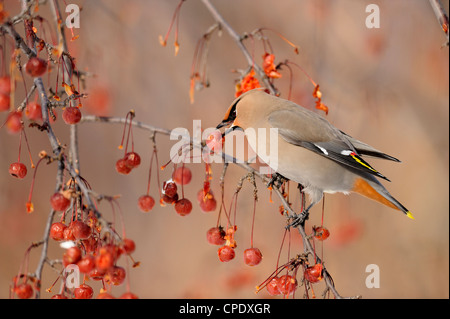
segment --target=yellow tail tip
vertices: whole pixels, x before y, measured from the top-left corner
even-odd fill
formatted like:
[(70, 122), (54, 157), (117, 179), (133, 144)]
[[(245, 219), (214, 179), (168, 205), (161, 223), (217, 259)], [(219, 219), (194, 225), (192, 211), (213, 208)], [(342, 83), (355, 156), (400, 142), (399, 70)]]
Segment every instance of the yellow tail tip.
[(408, 216), (409, 218), (414, 220), (415, 219), (412, 215), (411, 212), (407, 211), (406, 214), (407, 218)]

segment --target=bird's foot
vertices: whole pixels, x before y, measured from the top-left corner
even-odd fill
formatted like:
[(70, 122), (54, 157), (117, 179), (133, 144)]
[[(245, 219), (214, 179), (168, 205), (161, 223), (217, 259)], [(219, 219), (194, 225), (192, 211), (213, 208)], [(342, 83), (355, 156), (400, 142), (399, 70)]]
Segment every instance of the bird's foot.
[(309, 208), (311, 207), (308, 207), (308, 208), (304, 210), (299, 214), (292, 218), (292, 222), (287, 225), (286, 228), (288, 229), (292, 227), (295, 228), (299, 226), (299, 225), (303, 225), (303, 227), (305, 222), (309, 217)]
[(270, 188), (274, 186), (278, 188), (280, 188), (285, 182), (289, 181), (288, 179), (281, 175), (277, 173), (274, 173), (271, 178), (267, 185), (267, 188)]

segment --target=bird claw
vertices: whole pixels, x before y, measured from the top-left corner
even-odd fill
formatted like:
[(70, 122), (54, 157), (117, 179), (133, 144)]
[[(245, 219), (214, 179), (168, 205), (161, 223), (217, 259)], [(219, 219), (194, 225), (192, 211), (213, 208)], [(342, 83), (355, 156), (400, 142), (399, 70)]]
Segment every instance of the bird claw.
[(294, 217), (293, 218), (292, 222), (286, 226), (286, 229), (288, 229), (292, 227), (296, 228), (297, 227), (300, 225), (304, 225), (305, 221), (309, 218), (309, 207), (303, 211), (298, 215)]
[(267, 185), (267, 188), (270, 188), (274, 186), (278, 188), (280, 188), (285, 182), (289, 181), (289, 180), (280, 174), (276, 173), (274, 173), (271, 178)]

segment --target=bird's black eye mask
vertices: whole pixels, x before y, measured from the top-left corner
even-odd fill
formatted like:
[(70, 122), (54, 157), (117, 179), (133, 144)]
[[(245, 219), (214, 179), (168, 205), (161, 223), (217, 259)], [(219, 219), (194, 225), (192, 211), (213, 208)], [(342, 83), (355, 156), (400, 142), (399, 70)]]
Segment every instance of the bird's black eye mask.
[[(237, 115), (236, 113), (236, 109), (237, 105), (240, 100), (241, 99), (237, 99), (230, 107), (225, 115), (225, 116), (221, 123), (218, 124), (216, 128), (218, 129), (231, 124), (235, 121)], [(231, 127), (227, 129), (222, 133), (222, 137), (234, 131), (235, 130), (244, 130), (240, 127), (235, 125), (232, 125)]]
[(218, 129), (231, 124), (236, 118), (236, 106), (238, 102), (237, 100), (229, 109), (225, 115), (225, 116), (221, 123), (218, 124), (216, 128)]

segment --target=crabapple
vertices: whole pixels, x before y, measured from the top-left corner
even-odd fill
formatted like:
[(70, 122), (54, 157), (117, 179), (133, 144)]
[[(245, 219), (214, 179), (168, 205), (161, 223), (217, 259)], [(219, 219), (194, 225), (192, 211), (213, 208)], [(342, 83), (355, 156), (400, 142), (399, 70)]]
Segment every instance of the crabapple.
[(53, 240), (58, 241), (60, 241), (64, 239), (64, 231), (67, 227), (64, 223), (60, 222), (56, 222), (52, 224), (50, 230), (50, 236)]
[(321, 226), (313, 228), (314, 234), (314, 238), (318, 239), (318, 240), (322, 241), (326, 239), (330, 236), (330, 233), (328, 229), (324, 227)]
[(72, 221), (69, 227), (72, 229), (73, 236), (77, 239), (86, 239), (90, 237), (92, 232), (92, 229), (87, 224), (82, 221), (78, 220), (74, 220), (76, 221)]
[(179, 197), (177, 193), (172, 197), (168, 196), (169, 195), (164, 194), (162, 199), (163, 199), (164, 202), (168, 204), (172, 204), (177, 202)]
[(214, 228), (210, 228), (207, 232), (207, 240), (210, 244), (215, 245), (221, 245), (225, 244), (226, 240), (225, 237), (226, 233), (223, 229), (222, 227), (212, 227)]
[(64, 266), (66, 266), (70, 264), (74, 264), (78, 263), (79, 260), (80, 262), (81, 256), (81, 249), (75, 246), (67, 249), (63, 256), (63, 262)]
[(141, 161), (141, 159), (138, 153), (134, 152), (130, 152), (126, 154), (124, 158), (125, 159), (125, 163), (128, 167), (132, 168), (136, 168), (140, 165)]
[(279, 277), (273, 277), (266, 286), (268, 293), (273, 296), (281, 294), (281, 293), (278, 287), (279, 279)]
[(9, 172), (12, 176), (17, 178), (22, 179), (26, 176), (27, 172), (27, 168), (26, 167), (23, 163), (17, 162), (13, 163), (12, 163), (9, 168)]
[(62, 117), (65, 123), (68, 124), (74, 124), (78, 123), (81, 119), (82, 115), (81, 112), (78, 107), (66, 107), (63, 112), (62, 115)]
[(168, 181), (163, 183), (163, 193), (171, 198), (173, 198), (177, 193), (177, 187), (176, 183), (171, 181)]
[(244, 261), (247, 265), (252, 266), (258, 265), (261, 261), (262, 259), (262, 255), (261, 251), (257, 248), (249, 248), (244, 251)]
[(104, 292), (103, 292), (99, 294), (96, 299), (115, 299), (115, 297), (108, 293)]
[(305, 279), (312, 283), (315, 283), (319, 281), (323, 278), (322, 276), (322, 272), (323, 268), (322, 264), (315, 264), (314, 266), (308, 267), (306, 269), (304, 273), (304, 275)]
[(31, 102), (29, 103), (28, 103), (26, 108), (25, 110), (25, 114), (28, 118), (28, 119), (36, 121), (37, 120), (42, 120), (42, 109), (40, 104), (36, 102)]
[(5, 123), (7, 129), (9, 133), (13, 134), (17, 133), (21, 131), (23, 125), (22, 118), (22, 112), (18, 111), (14, 111), (9, 114)]
[(75, 299), (91, 299), (93, 295), (93, 288), (86, 284), (81, 284), (79, 287), (74, 289), (74, 295)]
[(135, 243), (132, 239), (124, 238), (123, 241), (123, 250), (128, 254), (130, 254), (135, 251), (135, 247), (136, 247)]
[(225, 245), (220, 248), (219, 247), (218, 254), (219, 260), (223, 262), (227, 262), (235, 258), (235, 252), (233, 248), (227, 245)]
[(62, 193), (58, 192), (56, 192), (51, 196), (50, 201), (52, 208), (57, 211), (64, 211), (68, 208), (70, 204), (70, 200), (65, 197)]
[(8, 92), (8, 94), (2, 93), (0, 93), (0, 111), (5, 111), (9, 110), (10, 106), (10, 96)]
[(127, 166), (126, 161), (123, 157), (122, 159), (119, 159), (116, 163), (116, 170), (118, 173), (126, 175), (130, 173), (132, 169), (131, 167)]
[(178, 184), (180, 185), (184, 185), (189, 184), (192, 178), (192, 174), (190, 169), (186, 167), (179, 167), (173, 172), (172, 177), (172, 179)]
[(85, 274), (89, 274), (95, 267), (95, 258), (93, 255), (89, 254), (87, 254), (78, 261), (77, 264), (78, 267), (80, 272)]
[(44, 74), (47, 68), (47, 62), (44, 60), (37, 57), (31, 57), (25, 66), (25, 69), (28, 74), (33, 77), (38, 77)]
[(155, 203), (155, 201), (152, 196), (148, 195), (142, 195), (138, 200), (138, 206), (142, 212), (149, 212), (154, 207)]
[(279, 278), (277, 287), (281, 294), (286, 295), (288, 295), (292, 293), (296, 290), (297, 286), (297, 279), (289, 275), (284, 275), (280, 277)]
[(72, 229), (69, 227), (68, 227), (63, 230), (63, 232), (64, 240), (69, 241), (75, 241), (76, 239), (73, 234)]
[(182, 198), (175, 203), (175, 209), (178, 214), (182, 216), (184, 216), (190, 214), (192, 210), (192, 205), (191, 201), (185, 198)]
[(107, 270), (114, 265), (115, 259), (114, 254), (107, 248), (100, 248), (99, 253), (96, 257), (96, 268), (100, 270)]
[(130, 292), (125, 292), (127, 293), (122, 294), (120, 298), (121, 299), (139, 299), (138, 296)]
[(23, 299), (28, 299), (32, 297), (33, 293), (33, 289), (31, 285), (26, 283), (22, 283), (14, 288), (14, 291), (18, 298)]
[[(0, 77), (0, 94), (9, 95), (11, 91), (11, 78), (8, 76), (2, 76), (4, 77)], [(1, 106), (0, 108), (1, 110)]]
[(125, 279), (126, 275), (126, 272), (124, 268), (119, 266), (112, 266), (107, 272), (104, 277), (106, 283), (109, 283), (114, 285), (118, 285), (122, 284)]

